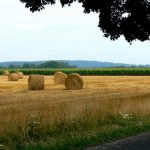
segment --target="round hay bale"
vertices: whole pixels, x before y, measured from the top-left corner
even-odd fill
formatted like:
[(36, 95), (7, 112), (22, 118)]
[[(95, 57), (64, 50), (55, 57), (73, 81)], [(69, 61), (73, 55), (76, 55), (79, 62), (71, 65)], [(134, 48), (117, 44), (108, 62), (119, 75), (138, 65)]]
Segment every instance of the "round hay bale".
[(53, 79), (55, 84), (65, 84), (65, 81), (67, 77), (67, 74), (66, 74), (62, 72), (57, 72), (54, 74), (54, 78)]
[(16, 73), (10, 73), (8, 77), (8, 80), (11, 81), (18, 81), (18, 74)]
[(31, 90), (44, 90), (44, 76), (42, 75), (30, 75), (28, 81), (28, 89)]
[(4, 71), (3, 72), (4, 77), (5, 76), (9, 76), (9, 72), (10, 71), (6, 70)]
[(24, 74), (21, 72), (17, 72), (18, 76), (19, 79), (23, 79)]
[(84, 82), (82, 78), (79, 74), (75, 73), (69, 75), (68, 76), (65, 81), (65, 85), (66, 89), (71, 90), (79, 90), (83, 89), (84, 85)]

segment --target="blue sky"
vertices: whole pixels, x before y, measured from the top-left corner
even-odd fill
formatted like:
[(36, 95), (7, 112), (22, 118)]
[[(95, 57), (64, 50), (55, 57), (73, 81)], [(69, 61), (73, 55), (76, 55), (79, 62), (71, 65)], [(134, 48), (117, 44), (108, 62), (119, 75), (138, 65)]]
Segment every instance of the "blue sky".
[(103, 34), (98, 27), (98, 14), (93, 13), (89, 14), (84, 14), (83, 9), (80, 5), (76, 3), (69, 7), (62, 8), (60, 4), (52, 6), (46, 6), (46, 9), (40, 12), (32, 13), (27, 9), (24, 6), (19, 0), (7, 0), (3, 1), (1, 0), (0, 3), (0, 61), (21, 61), (25, 60), (29, 61), (40, 60), (94, 60), (101, 61), (118, 62), (134, 64), (150, 64), (150, 41), (143, 42), (136, 41), (131, 45), (125, 41), (123, 37), (116, 41), (112, 41), (109, 39), (103, 37)]

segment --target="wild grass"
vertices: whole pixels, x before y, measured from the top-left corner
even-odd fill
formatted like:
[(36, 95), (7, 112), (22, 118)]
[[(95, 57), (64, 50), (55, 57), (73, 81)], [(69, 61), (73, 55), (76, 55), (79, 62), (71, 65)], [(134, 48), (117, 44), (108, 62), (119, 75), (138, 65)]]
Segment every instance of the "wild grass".
[(84, 77), (86, 88), (82, 90), (72, 91), (65, 90), (63, 85), (54, 85), (52, 77), (46, 77), (46, 89), (43, 91), (27, 91), (27, 81), (28, 77), (26, 76), (23, 80), (19, 80), (19, 82), (8, 82), (6, 77), (0, 77), (0, 144), (11, 150), (64, 150), (83, 149), (86, 147), (118, 139), (150, 130), (150, 111), (149, 107), (150, 103), (150, 77), (95, 77)]

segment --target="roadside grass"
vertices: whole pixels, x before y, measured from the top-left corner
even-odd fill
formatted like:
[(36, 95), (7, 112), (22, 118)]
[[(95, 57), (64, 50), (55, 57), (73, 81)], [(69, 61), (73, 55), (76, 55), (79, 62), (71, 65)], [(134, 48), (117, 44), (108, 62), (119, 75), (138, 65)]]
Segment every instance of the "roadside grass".
[[(41, 114), (36, 116), (31, 116), (24, 122), (14, 121), (10, 121), (10, 126), (3, 131), (0, 136), (0, 143), (8, 147), (12, 150), (77, 150), (84, 149), (85, 147), (103, 143), (133, 135), (144, 132), (150, 130), (150, 112), (142, 114), (140, 109), (142, 109), (138, 103), (142, 103), (140, 101), (133, 99), (127, 100), (129, 104), (133, 104), (132, 100), (136, 103), (127, 109), (125, 113), (121, 112), (120, 113), (121, 109), (115, 107), (123, 104), (117, 104), (122, 102), (120, 101), (125, 101), (125, 99), (116, 100), (111, 99), (108, 103), (108, 100), (103, 101), (104, 105), (96, 108), (90, 105), (83, 108), (81, 112), (77, 115), (72, 116), (70, 111), (67, 112), (68, 108), (67, 104), (64, 104), (57, 107), (57, 112), (52, 122), (48, 122), (48, 118), (42, 118), (45, 114)], [(99, 111), (100, 108), (104, 111)], [(116, 104), (117, 105), (114, 105), (114, 100)]]
[(142, 120), (142, 125), (137, 124), (140, 122), (134, 120), (134, 122), (130, 121), (125, 122), (120, 120), (121, 124), (121, 126), (119, 126), (119, 119), (118, 121), (118, 125), (110, 125), (104, 124), (103, 126), (99, 126), (91, 128), (87, 128), (79, 131), (70, 131), (72, 132), (64, 131), (60, 131), (58, 135), (52, 136), (52, 139), (49, 137), (46, 142), (41, 141), (41, 142), (31, 145), (28, 146), (26, 145), (22, 147), (22, 144), (19, 148), (19, 149), (24, 150), (80, 150), (84, 149), (88, 146), (97, 145), (95, 144), (100, 144), (121, 138), (127, 137), (133, 135), (146, 131), (150, 130), (150, 125), (149, 127), (150, 119), (149, 122), (143, 122)]

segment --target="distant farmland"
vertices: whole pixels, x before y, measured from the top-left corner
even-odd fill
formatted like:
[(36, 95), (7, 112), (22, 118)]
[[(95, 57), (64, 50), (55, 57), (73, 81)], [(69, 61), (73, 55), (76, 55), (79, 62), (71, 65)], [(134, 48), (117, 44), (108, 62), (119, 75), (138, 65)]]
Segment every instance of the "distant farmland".
[[(69, 68), (63, 69), (59, 68), (61, 69), (8, 69), (12, 72), (21, 71), (26, 75), (35, 74), (48, 75), (52, 75), (57, 71), (61, 71), (67, 74), (73, 73), (75, 72), (85, 76), (149, 76), (150, 74), (150, 68), (103, 68), (91, 69), (93, 68), (85, 69), (75, 69)], [(0, 71), (0, 75), (2, 75), (4, 69), (1, 69)]]

